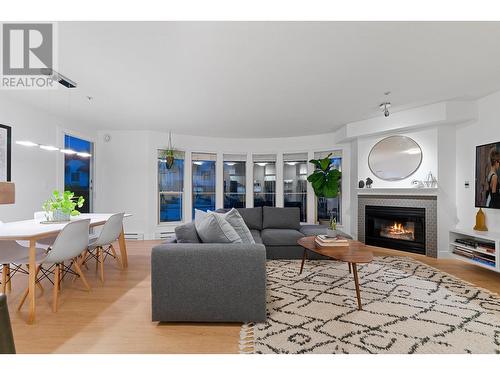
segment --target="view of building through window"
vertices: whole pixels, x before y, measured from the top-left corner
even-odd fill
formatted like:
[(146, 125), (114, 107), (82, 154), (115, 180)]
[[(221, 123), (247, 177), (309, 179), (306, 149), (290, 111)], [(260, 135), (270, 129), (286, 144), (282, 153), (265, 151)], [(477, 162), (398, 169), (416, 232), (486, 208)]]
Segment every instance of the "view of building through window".
[(302, 154), (284, 154), (283, 173), (284, 201), (284, 207), (296, 207), (300, 208), (300, 222), (307, 222), (307, 153)]
[(233, 160), (225, 160), (223, 166), (224, 180), (224, 208), (244, 208), (246, 205), (246, 161), (236, 160), (242, 158), (229, 157), (227, 158)]
[(194, 216), (195, 209), (204, 211), (211, 210), (215, 210), (216, 206), (216, 154), (193, 153), (192, 158), (192, 215), (194, 219)]
[[(81, 213), (88, 213), (92, 212), (92, 157), (82, 157), (76, 154), (64, 154), (64, 189), (74, 192), (76, 196), (83, 196), (85, 200), (83, 207), (78, 209)], [(65, 134), (64, 141), (64, 145), (65, 149), (70, 149), (80, 153), (84, 153), (93, 154), (93, 143), (67, 134)]]
[(254, 207), (265, 206), (276, 206), (276, 162), (275, 155), (254, 155), (254, 166), (253, 170), (254, 174), (253, 176), (254, 184), (253, 188), (254, 190)]

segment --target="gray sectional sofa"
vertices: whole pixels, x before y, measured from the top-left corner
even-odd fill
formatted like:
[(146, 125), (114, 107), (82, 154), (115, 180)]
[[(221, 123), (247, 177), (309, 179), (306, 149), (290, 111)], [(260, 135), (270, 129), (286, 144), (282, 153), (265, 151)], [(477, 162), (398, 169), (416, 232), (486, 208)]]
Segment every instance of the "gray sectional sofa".
[[(238, 209), (254, 238), (256, 244), (224, 244), (202, 243), (197, 234), (194, 223), (185, 224), (176, 228), (176, 238), (152, 249), (152, 321), (244, 322), (253, 321), (264, 321), (266, 317), (266, 259), (293, 259), (302, 258), (303, 248), (297, 245), (297, 240), (301, 237), (326, 233), (326, 226), (300, 224), (300, 213), (298, 208), (255, 207)], [(322, 258), (314, 253), (308, 253), (310, 259)], [(226, 210), (216, 210), (221, 213)]]

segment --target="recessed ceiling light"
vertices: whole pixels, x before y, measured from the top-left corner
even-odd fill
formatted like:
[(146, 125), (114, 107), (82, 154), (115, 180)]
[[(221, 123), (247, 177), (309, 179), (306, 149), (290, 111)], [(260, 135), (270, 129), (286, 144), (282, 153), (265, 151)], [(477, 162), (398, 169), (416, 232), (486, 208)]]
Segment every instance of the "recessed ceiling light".
[(231, 166), (233, 166), (237, 163), (233, 162), (225, 162), (226, 165)]
[(294, 166), (298, 163), (296, 162), (287, 162), (286, 164), (292, 166)]
[(42, 149), (50, 151), (56, 151), (60, 149), (54, 146), (48, 145), (40, 145), (39, 147)]
[(193, 164), (201, 166), (201, 164), (202, 166), (204, 162), (202, 161), (194, 161)]
[(30, 141), (16, 141), (16, 145), (17, 144), (25, 146), (30, 147), (38, 146), (38, 144)]
[(69, 149), (62, 149), (59, 151), (65, 154), (72, 155), (77, 153), (76, 151)]
[(85, 152), (79, 152), (75, 155), (86, 158), (93, 156), (89, 153)]
[(262, 166), (266, 166), (267, 164), (267, 162), (258, 162), (257, 165)]

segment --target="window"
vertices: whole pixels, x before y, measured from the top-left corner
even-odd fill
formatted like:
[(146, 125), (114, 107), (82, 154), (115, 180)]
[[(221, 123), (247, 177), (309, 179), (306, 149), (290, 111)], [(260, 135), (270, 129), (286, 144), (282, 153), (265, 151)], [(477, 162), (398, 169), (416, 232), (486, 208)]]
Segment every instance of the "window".
[[(64, 154), (64, 166), (65, 170), (64, 179), (64, 189), (74, 192), (76, 196), (82, 196), (85, 200), (83, 207), (77, 210), (83, 213), (89, 213), (92, 209), (92, 156), (89, 157), (81, 156), (77, 154)], [(70, 135), (66, 134), (64, 138), (64, 149), (70, 149), (79, 153), (93, 154), (93, 143)]]
[(164, 150), (158, 150), (158, 187), (159, 221), (160, 223), (165, 222), (177, 222), (183, 220), (183, 197), (184, 175), (184, 152), (175, 152), (173, 165), (168, 169)]
[(192, 214), (194, 219), (195, 208), (196, 209), (204, 211), (211, 210), (215, 210), (216, 192), (216, 154), (196, 153), (192, 153), (192, 200), (193, 206)]
[(275, 155), (254, 155), (254, 207), (265, 206), (276, 206), (276, 159)]
[[(317, 220), (321, 222), (322, 221), (330, 221), (330, 214), (332, 214), (336, 219), (338, 223), (341, 223), (342, 218), (341, 209), (342, 208), (341, 189), (339, 189), (339, 195), (335, 198), (317, 198)], [(325, 152), (315, 153), (315, 159), (324, 158), (329, 154), (332, 153), (330, 157), (331, 165), (340, 171), (342, 171), (342, 155), (341, 151), (336, 151), (334, 152)]]
[(284, 201), (284, 207), (300, 207), (300, 222), (307, 222), (307, 153), (303, 154), (285, 154), (283, 160), (284, 160), (283, 171)]
[(246, 161), (246, 155), (224, 155), (224, 163), (223, 168), (224, 178), (223, 176), (224, 184), (224, 208), (244, 208), (246, 205)]

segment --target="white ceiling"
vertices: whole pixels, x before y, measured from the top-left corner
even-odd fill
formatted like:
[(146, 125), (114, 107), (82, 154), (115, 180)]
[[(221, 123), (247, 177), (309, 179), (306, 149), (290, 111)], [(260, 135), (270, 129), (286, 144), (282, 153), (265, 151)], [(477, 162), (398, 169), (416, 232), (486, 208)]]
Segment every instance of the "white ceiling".
[[(185, 134), (231, 137), (276, 137), (326, 133), (334, 130), (346, 123), (380, 115), (378, 106), (384, 99), (384, 91), (390, 91), (394, 110), (455, 98), (476, 98), (500, 89), (500, 23), (456, 22), (128, 22), (64, 22), (59, 24), (59, 71), (79, 84), (76, 90), (61, 89), (49, 91), (10, 91), (10, 95), (73, 121), (82, 122), (97, 129), (144, 129), (168, 131)], [(90, 105), (87, 95), (95, 97)]]

